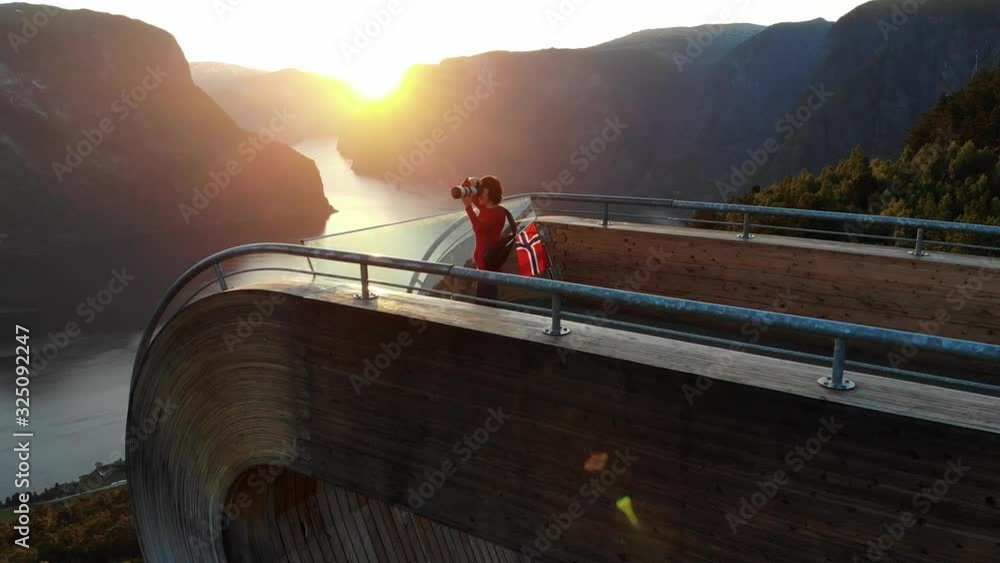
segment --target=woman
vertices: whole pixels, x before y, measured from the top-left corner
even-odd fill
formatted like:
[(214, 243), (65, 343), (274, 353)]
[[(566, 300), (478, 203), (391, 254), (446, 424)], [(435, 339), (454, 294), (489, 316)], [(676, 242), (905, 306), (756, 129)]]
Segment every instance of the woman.
[[(503, 188), (499, 179), (494, 176), (487, 176), (478, 180), (479, 192), (476, 196), (467, 196), (462, 199), (474, 230), (476, 242), (474, 257), (477, 268), (481, 270), (496, 271), (488, 267), (485, 256), (488, 250), (497, 244), (503, 232), (507, 219), (507, 210), (499, 205), (503, 198)], [(485, 299), (498, 299), (498, 287), (493, 284), (477, 283), (477, 297)], [(463, 186), (469, 187), (476, 181), (473, 177), (463, 182)], [(473, 209), (474, 205), (478, 210), (478, 215)]]

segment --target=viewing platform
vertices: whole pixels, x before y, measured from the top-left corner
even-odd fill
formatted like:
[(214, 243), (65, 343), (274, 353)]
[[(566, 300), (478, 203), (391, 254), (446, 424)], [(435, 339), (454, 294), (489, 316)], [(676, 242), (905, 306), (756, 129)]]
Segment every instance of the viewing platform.
[[(513, 255), (501, 273), (479, 271), (470, 265), (473, 241), (464, 212), (314, 239), (301, 245), (262, 244), (232, 249), (204, 260), (179, 279), (164, 298), (140, 343), (132, 384), (128, 426), (152, 419), (159, 400), (179, 407), (128, 454), (130, 493), (146, 561), (295, 562), (639, 562), (866, 561), (873, 544), (888, 561), (1000, 561), (1000, 260), (984, 239), (1000, 241), (1000, 227), (639, 198), (541, 194), (504, 201), (522, 226), (536, 220), (551, 266), (541, 277), (519, 277)], [(753, 219), (769, 215), (829, 223), (828, 229), (801, 231), (755, 225)], [(476, 281), (500, 285), (499, 303), (484, 303), (473, 296)], [(693, 219), (692, 210), (736, 216), (732, 231), (724, 220)], [(816, 238), (859, 223), (848, 242)], [(226, 264), (252, 256), (259, 267), (235, 269)], [(910, 247), (859, 244), (869, 237)], [(958, 232), (966, 243), (940, 240)]]

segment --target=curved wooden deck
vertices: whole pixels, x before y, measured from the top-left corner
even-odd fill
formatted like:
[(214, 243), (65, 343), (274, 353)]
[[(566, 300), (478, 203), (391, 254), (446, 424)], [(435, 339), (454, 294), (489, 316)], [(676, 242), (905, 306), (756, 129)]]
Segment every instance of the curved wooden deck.
[[(875, 541), (907, 511), (918, 521), (888, 552), (894, 561), (1000, 561), (1000, 399), (852, 373), (860, 388), (850, 394), (827, 391), (814, 382), (826, 369), (574, 323), (572, 335), (558, 340), (542, 335), (547, 319), (439, 299), (387, 292), (375, 302), (354, 301), (355, 286), (291, 282), (230, 291), (201, 300), (176, 316), (156, 338), (133, 387), (128, 426), (154, 426), (129, 454), (129, 484), (146, 559), (153, 563), (180, 561), (257, 562), (512, 561), (528, 547), (546, 561), (599, 563), (685, 561), (792, 562), (864, 560), (868, 540)], [(969, 468), (933, 503), (924, 494), (959, 461)], [(748, 518), (742, 500), (757, 502), (781, 470), (787, 478)], [(415, 547), (433, 536), (439, 549)], [(625, 497), (631, 501), (632, 515), (618, 507)], [(263, 315), (261, 303), (281, 301)], [(160, 405), (175, 405), (164, 417)]]
[[(224, 537), (229, 563), (263, 560), (282, 563), (295, 562), (407, 563), (420, 562), (505, 563), (529, 563), (527, 558), (513, 551), (418, 515), (394, 505), (316, 480), (289, 469), (283, 470), (248, 508), (248, 513), (236, 519)], [(247, 483), (260, 468), (254, 468), (237, 481), (235, 495), (242, 493), (252, 499), (256, 489)]]

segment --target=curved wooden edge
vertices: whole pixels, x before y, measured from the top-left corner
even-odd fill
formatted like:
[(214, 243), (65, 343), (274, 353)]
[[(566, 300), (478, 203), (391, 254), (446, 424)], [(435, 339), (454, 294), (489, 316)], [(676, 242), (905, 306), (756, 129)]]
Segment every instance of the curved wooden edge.
[(311, 283), (275, 282), (256, 284), (242, 289), (267, 290), (371, 310), (550, 345), (554, 354), (584, 352), (683, 373), (901, 416), (1000, 434), (1000, 398), (924, 384), (846, 371), (844, 376), (858, 384), (853, 391), (833, 391), (818, 385), (817, 380), (830, 374), (830, 369), (795, 362), (580, 323), (564, 321), (563, 325), (571, 329), (570, 335), (558, 338), (547, 336), (542, 331), (551, 324), (547, 318), (460, 302), (382, 290), (378, 299), (370, 301), (355, 301), (356, 286), (316, 280)]

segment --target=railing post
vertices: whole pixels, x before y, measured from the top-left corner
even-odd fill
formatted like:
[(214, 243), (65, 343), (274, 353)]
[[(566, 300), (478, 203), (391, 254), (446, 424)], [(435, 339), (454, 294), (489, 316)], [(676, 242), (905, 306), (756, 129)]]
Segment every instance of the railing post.
[(228, 290), (228, 286), (226, 282), (224, 273), (222, 267), (220, 263), (215, 263), (214, 267), (218, 281), (222, 291)]
[(926, 229), (922, 227), (918, 229), (917, 236), (916, 245), (914, 250), (909, 253), (916, 257), (924, 257), (929, 255), (924, 249), (925, 247)]
[(609, 211), (610, 205), (608, 202), (604, 202), (603, 207), (603, 217), (602, 226), (606, 228), (609, 226)]
[(754, 234), (751, 234), (751, 229), (752, 215), (749, 213), (744, 213), (743, 230), (741, 235), (738, 237), (743, 240), (749, 240), (754, 238)]
[(827, 388), (840, 391), (851, 390), (857, 386), (853, 381), (844, 379), (844, 371), (846, 360), (847, 345), (844, 337), (837, 337), (835, 341), (835, 347), (833, 360), (832, 375), (828, 377), (823, 377), (818, 380), (819, 384)]
[(561, 295), (554, 293), (552, 295), (552, 322), (551, 327), (544, 329), (543, 331), (546, 335), (559, 337), (564, 336), (570, 333), (570, 329), (561, 326), (561, 318), (562, 300)]
[(361, 293), (354, 296), (355, 300), (372, 300), (377, 298), (378, 296), (370, 292), (369, 291), (369, 280), (368, 265), (364, 263), (360, 264), (361, 270), (361, 280), (362, 286)]
[[(316, 271), (311, 258), (312, 257), (306, 256), (306, 259), (314, 278), (316, 277)], [(306, 242), (307, 241), (303, 239), (301, 242), (302, 247), (303, 246), (307, 246)]]

